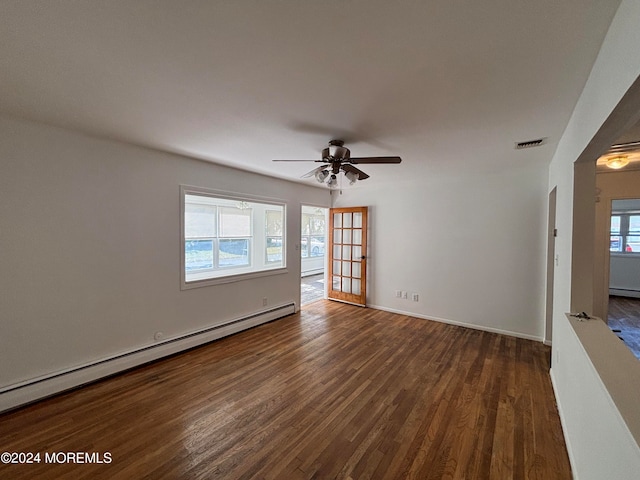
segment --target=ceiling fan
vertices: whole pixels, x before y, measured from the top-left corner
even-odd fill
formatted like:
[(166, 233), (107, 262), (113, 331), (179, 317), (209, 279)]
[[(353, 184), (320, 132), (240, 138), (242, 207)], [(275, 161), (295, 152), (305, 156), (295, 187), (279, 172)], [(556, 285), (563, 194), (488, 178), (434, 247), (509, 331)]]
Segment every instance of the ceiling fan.
[(343, 140), (331, 140), (328, 145), (322, 152), (322, 159), (316, 160), (274, 160), (272, 161), (295, 162), (304, 162), (309, 161), (323, 164), (302, 176), (302, 178), (308, 178), (314, 176), (319, 183), (326, 183), (329, 188), (336, 188), (338, 185), (337, 175), (342, 171), (352, 186), (356, 181), (368, 179), (370, 176), (353, 165), (366, 164), (396, 164), (401, 163), (401, 158), (397, 156), (367, 157), (351, 157), (349, 148), (344, 147)]

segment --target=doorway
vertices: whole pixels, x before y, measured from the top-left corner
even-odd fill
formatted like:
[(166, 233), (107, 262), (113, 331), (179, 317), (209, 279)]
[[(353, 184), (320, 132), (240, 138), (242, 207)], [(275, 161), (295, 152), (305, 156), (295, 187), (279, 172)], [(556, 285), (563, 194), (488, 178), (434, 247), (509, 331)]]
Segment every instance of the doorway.
[(621, 338), (636, 357), (640, 359), (640, 198), (632, 199), (612, 199), (609, 219), (609, 259), (607, 324)]
[(301, 207), (301, 234), (300, 241), (301, 263), (301, 306), (326, 298), (326, 265), (328, 212), (328, 208), (305, 205)]
[(556, 226), (556, 206), (557, 186), (549, 193), (548, 206), (548, 222), (547, 265), (546, 316), (544, 340), (544, 344), (551, 345), (552, 337), (554, 290), (555, 266), (555, 241), (557, 233)]

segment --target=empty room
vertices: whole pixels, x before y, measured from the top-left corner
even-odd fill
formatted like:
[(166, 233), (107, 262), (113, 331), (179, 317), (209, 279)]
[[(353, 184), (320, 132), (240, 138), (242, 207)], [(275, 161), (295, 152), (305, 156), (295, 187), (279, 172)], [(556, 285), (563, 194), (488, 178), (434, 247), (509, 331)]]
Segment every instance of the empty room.
[(245, 0), (142, 0), (136, 1), (6, 0), (0, 8), (0, 478), (335, 479), (633, 479), (640, 470), (640, 363), (634, 352), (640, 330), (636, 262), (640, 258), (637, 201), (640, 154), (640, 3), (634, 0), (436, 2)]

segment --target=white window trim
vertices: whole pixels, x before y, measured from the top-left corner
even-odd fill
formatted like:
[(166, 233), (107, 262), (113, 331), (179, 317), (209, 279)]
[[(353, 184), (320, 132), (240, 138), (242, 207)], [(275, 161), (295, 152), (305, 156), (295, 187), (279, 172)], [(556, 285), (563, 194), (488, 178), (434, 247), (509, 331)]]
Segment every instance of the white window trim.
[[(286, 229), (287, 207), (286, 202), (281, 199), (230, 192), (189, 185), (180, 185), (180, 194), (179, 198), (180, 206), (180, 289), (183, 290), (230, 283), (251, 279), (288, 273), (286, 262), (286, 251), (287, 233)], [(284, 215), (283, 236), (283, 266), (267, 267), (258, 271), (240, 272), (220, 277), (189, 281), (186, 281), (185, 262), (185, 196), (189, 194), (240, 201), (257, 202), (282, 207)]]

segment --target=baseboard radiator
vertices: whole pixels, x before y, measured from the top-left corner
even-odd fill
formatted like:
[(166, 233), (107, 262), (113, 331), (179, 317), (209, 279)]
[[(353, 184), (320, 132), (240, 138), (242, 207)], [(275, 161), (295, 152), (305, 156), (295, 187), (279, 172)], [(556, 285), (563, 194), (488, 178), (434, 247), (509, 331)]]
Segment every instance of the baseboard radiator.
[(210, 327), (159, 342), (153, 344), (72, 368), (47, 374), (40, 377), (0, 388), (0, 412), (7, 411), (64, 391), (75, 388), (100, 379), (191, 348), (196, 347), (215, 340), (282, 317), (295, 313), (296, 309), (294, 302), (276, 307)]
[(609, 295), (616, 296), (628, 297), (633, 298), (640, 298), (640, 291), (633, 289), (622, 289), (610, 288), (609, 291)]

